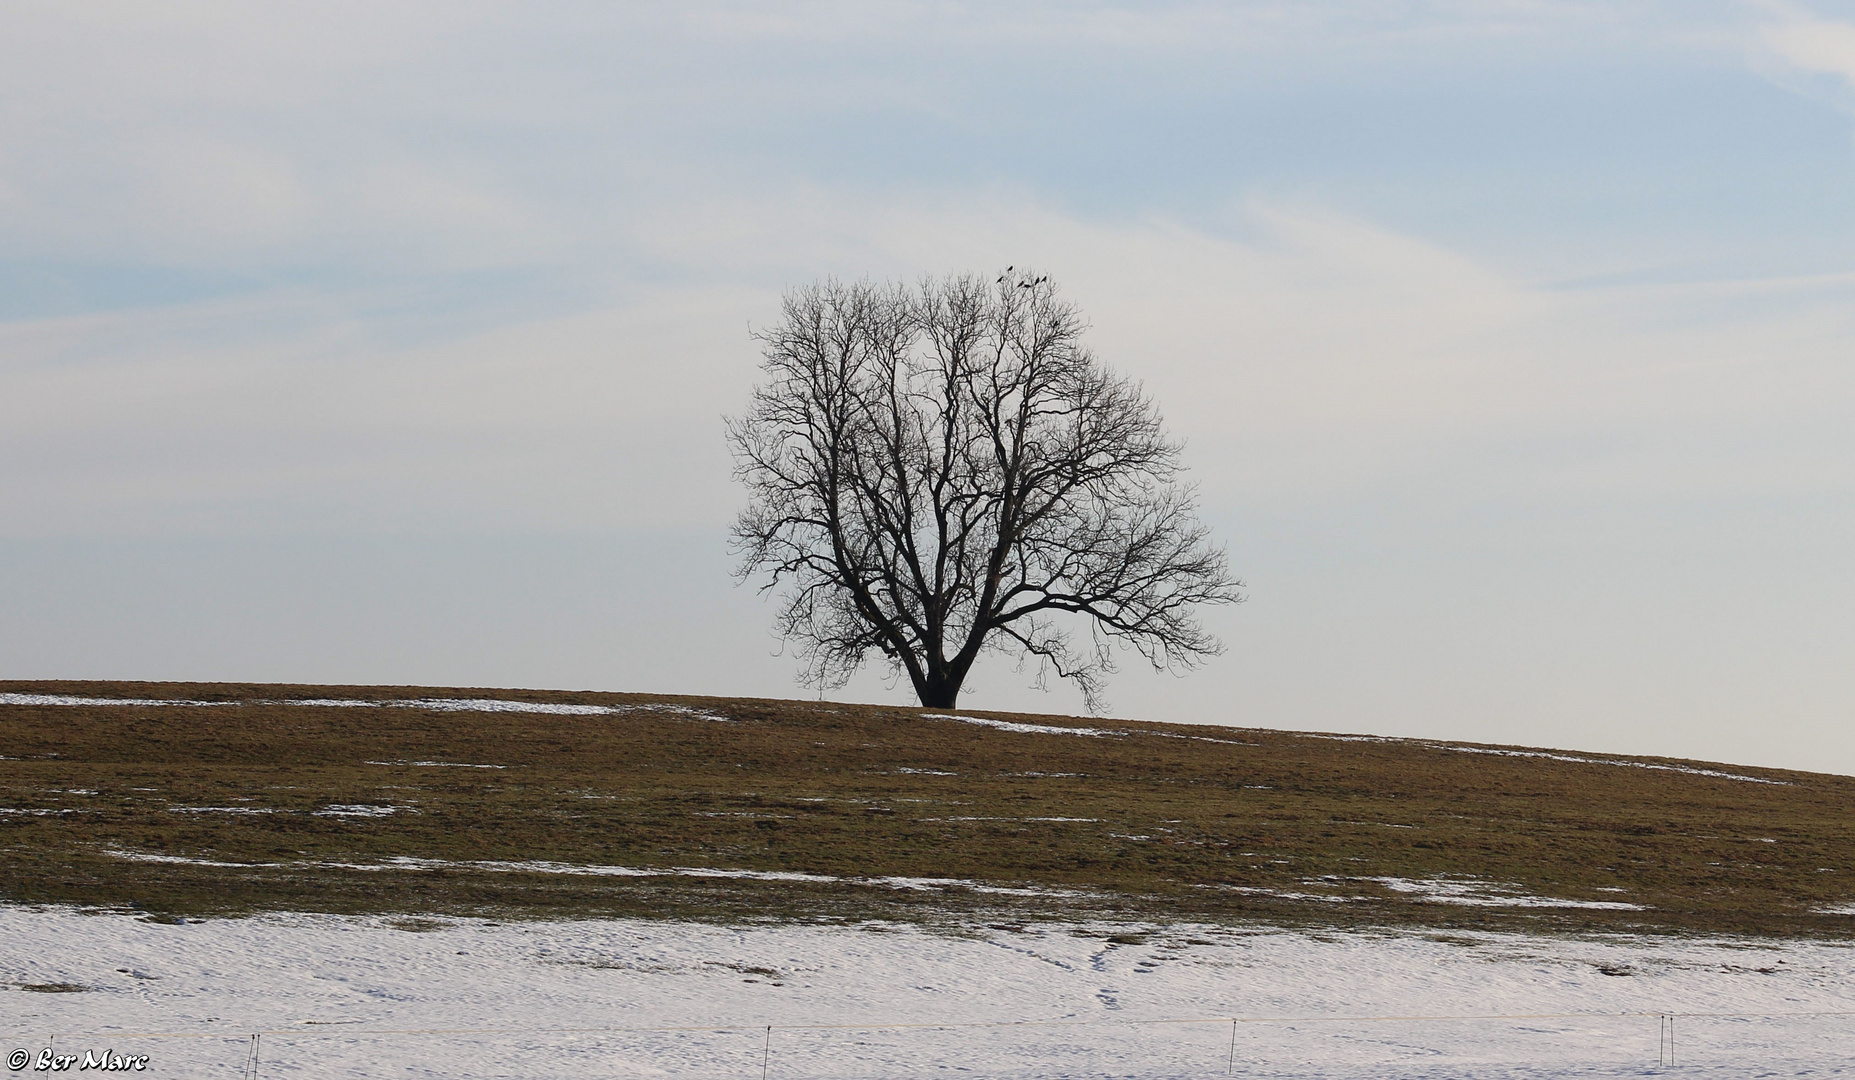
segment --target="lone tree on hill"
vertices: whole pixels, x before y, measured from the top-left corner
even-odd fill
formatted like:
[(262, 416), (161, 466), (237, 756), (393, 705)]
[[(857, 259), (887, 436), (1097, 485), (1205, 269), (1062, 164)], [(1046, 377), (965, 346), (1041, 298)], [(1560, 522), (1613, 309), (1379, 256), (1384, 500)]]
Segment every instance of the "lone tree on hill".
[[(1111, 372), (1081, 344), (1085, 321), (1045, 278), (1008, 271), (993, 282), (969, 275), (925, 280), (918, 286), (825, 281), (788, 292), (779, 324), (760, 334), (765, 376), (745, 414), (727, 421), (737, 474), (752, 496), (733, 529), (743, 579), (767, 572), (763, 590), (787, 589), (776, 625), (807, 664), (801, 679), (820, 688), (842, 686), (874, 648), (910, 680), (923, 706), (951, 709), (975, 660), (987, 649), (1017, 654), (1021, 666), (1035, 659), (1039, 687), (1051, 671), (1078, 684), (1091, 711), (1100, 709), (1103, 675), (1114, 671), (1112, 643), (1132, 645), (1157, 669), (1192, 666), (1223, 648), (1192, 616), (1194, 605), (1241, 600), (1223, 554), (1195, 515), (1193, 488), (1178, 483), (1180, 451), (1139, 385)], [(1086, 621), (1089, 642), (1078, 650), (1065, 624)]]

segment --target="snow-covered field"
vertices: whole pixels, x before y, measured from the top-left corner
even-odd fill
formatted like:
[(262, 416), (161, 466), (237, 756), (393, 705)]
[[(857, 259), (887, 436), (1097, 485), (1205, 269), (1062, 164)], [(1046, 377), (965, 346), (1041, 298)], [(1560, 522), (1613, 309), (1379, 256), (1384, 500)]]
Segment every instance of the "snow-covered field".
[[(1701, 1076), (1822, 1076), (1855, 1073), (1855, 949), (1838, 944), (1539, 938), (1490, 934), (1312, 933), (1190, 925), (986, 928), (950, 933), (899, 925), (731, 927), (641, 920), (503, 924), (293, 915), (161, 925), (123, 915), (0, 907), (0, 1051), (26, 1050), (30, 1075), (47, 1047), (81, 1071), (85, 1051), (148, 1057), (145, 1076), (246, 1076), (255, 1032), (258, 1077), (402, 1077), (1000, 1077), (1620, 1077), (1672, 1071)], [(1675, 1066), (1658, 1066), (1663, 1013), (1675, 1013)]]

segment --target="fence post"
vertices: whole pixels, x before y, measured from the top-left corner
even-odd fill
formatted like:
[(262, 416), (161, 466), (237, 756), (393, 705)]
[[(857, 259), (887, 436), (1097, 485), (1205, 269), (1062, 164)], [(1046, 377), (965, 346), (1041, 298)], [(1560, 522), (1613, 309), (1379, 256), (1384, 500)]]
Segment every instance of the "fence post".
[(259, 1049), (261, 1037), (260, 1033), (253, 1033), (250, 1037), (250, 1044), (243, 1074), (244, 1080), (256, 1080), (258, 1075)]
[(1227, 1075), (1234, 1075), (1234, 1054), (1238, 1025), (1238, 1019), (1232, 1018), (1231, 1022), (1232, 1026), (1230, 1044), (1227, 1065)]
[(765, 1037), (763, 1043), (763, 1071), (762, 1080), (767, 1080), (768, 1065), (770, 1054), (770, 1039), (771, 1025), (768, 1025), (765, 1030)]

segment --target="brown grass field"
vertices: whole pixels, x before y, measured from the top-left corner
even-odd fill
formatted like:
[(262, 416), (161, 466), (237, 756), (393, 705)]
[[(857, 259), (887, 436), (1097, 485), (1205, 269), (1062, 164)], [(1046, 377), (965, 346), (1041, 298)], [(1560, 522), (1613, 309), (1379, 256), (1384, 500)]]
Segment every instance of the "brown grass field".
[[(1855, 777), (1566, 752), (1515, 756), (1465, 744), (1345, 738), (1264, 730), (978, 713), (963, 716), (1106, 731), (1096, 737), (1001, 730), (898, 708), (787, 701), (560, 692), (270, 685), (2, 682), (0, 692), (223, 702), (212, 706), (0, 706), (0, 899), (146, 911), (156, 919), (280, 910), (523, 917), (650, 916), (722, 919), (1198, 919), (1320, 925), (1847, 936), (1855, 918), (1820, 910), (1855, 901)], [(294, 705), (289, 699), (490, 698), (627, 707), (601, 716)], [(1436, 889), (1479, 890), (1480, 904), (1438, 902)], [(1635, 905), (1634, 910), (1552, 906), (1550, 900)], [(699, 870), (805, 875), (787, 879)]]

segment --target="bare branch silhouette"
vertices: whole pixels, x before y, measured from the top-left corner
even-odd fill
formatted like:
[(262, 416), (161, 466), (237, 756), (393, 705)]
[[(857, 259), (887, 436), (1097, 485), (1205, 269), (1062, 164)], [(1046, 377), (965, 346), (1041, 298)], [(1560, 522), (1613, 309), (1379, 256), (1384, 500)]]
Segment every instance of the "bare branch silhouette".
[[(1009, 268), (993, 282), (970, 276), (923, 280), (916, 288), (829, 280), (789, 292), (779, 324), (760, 334), (765, 377), (744, 414), (727, 422), (737, 473), (752, 497), (733, 528), (743, 579), (765, 574), (764, 590), (784, 591), (777, 626), (805, 661), (804, 681), (824, 688), (843, 685), (873, 649), (910, 680), (922, 705), (951, 709), (974, 662), (985, 649), (1010, 652), (1035, 665), (1040, 686), (1050, 671), (1075, 682), (1096, 711), (1117, 643), (1132, 647), (1157, 668), (1190, 668), (1223, 648), (1192, 616), (1197, 605), (1237, 602), (1239, 585), (1195, 513), (1194, 489), (1179, 482), (1179, 448), (1138, 385), (1109, 371), (1081, 343), (1086, 322), (1045, 277)], [(1087, 643), (1077, 646), (1070, 623), (1087, 623)]]

